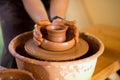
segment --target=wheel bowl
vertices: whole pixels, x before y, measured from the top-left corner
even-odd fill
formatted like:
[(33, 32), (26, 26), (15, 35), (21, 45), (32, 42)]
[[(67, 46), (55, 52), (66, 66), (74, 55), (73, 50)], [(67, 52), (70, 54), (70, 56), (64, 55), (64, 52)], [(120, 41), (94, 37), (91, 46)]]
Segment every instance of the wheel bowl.
[(33, 75), (36, 79), (37, 80), (89, 80), (91, 77), (94, 71), (98, 57), (102, 54), (104, 50), (104, 46), (102, 42), (97, 38), (94, 36), (87, 33), (80, 33), (80, 38), (84, 39), (88, 44), (89, 45), (89, 49), (87, 53), (81, 57), (78, 58), (73, 60), (65, 61), (55, 61), (39, 60), (35, 58), (31, 57), (33, 56), (28, 55), (24, 48), (25, 43), (30, 39), (33, 37), (32, 32), (31, 30), (31, 32), (27, 32), (19, 35), (14, 38), (10, 43), (9, 46), (9, 50), (14, 57), (15, 57), (17, 64), (18, 68), (21, 69), (26, 70), (32, 73), (33, 73)]

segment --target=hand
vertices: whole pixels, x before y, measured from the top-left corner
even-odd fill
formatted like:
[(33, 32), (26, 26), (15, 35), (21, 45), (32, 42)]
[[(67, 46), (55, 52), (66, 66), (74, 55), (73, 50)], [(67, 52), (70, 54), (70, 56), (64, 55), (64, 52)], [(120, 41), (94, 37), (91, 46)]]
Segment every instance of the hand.
[[(76, 36), (75, 37), (75, 40), (77, 44), (79, 41), (79, 30), (77, 26), (75, 25), (76, 21), (71, 21), (63, 20), (59, 23), (61, 23), (65, 25), (69, 26), (67, 32), (67, 34), (72, 35)], [(74, 33), (74, 34), (73, 35), (73, 33)]]
[(42, 21), (38, 21), (37, 24), (42, 27), (42, 26), (46, 26), (51, 24), (52, 23), (48, 20), (40, 20)]
[(43, 40), (43, 36), (41, 30), (44, 30), (46, 26), (50, 25), (51, 23), (47, 20), (42, 20), (44, 21), (39, 21), (37, 22), (39, 23), (35, 24), (34, 28), (35, 27), (33, 31), (33, 40), (36, 42), (37, 46), (40, 46)]

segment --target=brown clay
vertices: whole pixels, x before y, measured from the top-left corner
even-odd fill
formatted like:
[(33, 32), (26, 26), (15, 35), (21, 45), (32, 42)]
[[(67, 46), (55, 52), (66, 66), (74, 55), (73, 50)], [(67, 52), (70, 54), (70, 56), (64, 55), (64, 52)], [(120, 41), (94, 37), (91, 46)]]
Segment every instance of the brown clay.
[[(83, 56), (73, 60), (69, 61), (64, 61), (56, 62), (54, 61), (38, 60), (28, 55), (24, 49), (24, 47), (25, 43), (33, 37), (32, 32), (26, 32), (26, 33), (19, 35), (12, 40), (9, 45), (9, 49), (11, 53), (15, 58), (17, 62), (18, 68), (21, 69), (23, 69), (32, 72), (36, 79), (39, 80), (71, 80), (69, 79), (76, 80), (89, 80), (91, 77), (94, 71), (97, 59), (103, 52), (104, 48), (103, 44), (99, 39), (92, 35), (84, 33), (80, 33), (80, 38), (81, 38), (87, 42), (89, 46), (89, 51)], [(76, 54), (76, 50), (74, 53)]]
[[(62, 21), (56, 24), (52, 23), (54, 24), (48, 24), (48, 22), (43, 21), (40, 23), (39, 21), (39, 25), (37, 24), (35, 25), (35, 29), (33, 31), (33, 37), (34, 35), (33, 39), (37, 45), (42, 47), (43, 48), (47, 50), (56, 51), (61, 51), (66, 50), (72, 48), (75, 44), (75, 43), (76, 40), (76, 45), (77, 44), (79, 40), (78, 39), (79, 35), (77, 27), (75, 25), (75, 21), (71, 21), (63, 20)], [(87, 49), (88, 48), (86, 48), (85, 53)], [(75, 40), (74, 42), (73, 40), (74, 40)], [(81, 52), (80, 54), (82, 54)]]
[(45, 26), (50, 25), (52, 23), (48, 20), (41, 20), (37, 22), (38, 25), (42, 27)]
[(53, 42), (58, 42), (58, 43), (66, 41), (66, 32), (68, 28), (68, 26), (62, 25), (50, 25), (46, 27), (48, 36), (47, 35), (47, 39)]
[[(28, 41), (25, 45), (25, 49), (28, 53), (29, 54), (34, 57), (40, 59), (52, 61), (57, 61), (72, 60), (77, 58), (83, 55), (88, 51), (88, 47), (89, 47), (88, 45), (83, 39), (75, 40), (76, 39), (75, 30), (73, 29), (77, 26), (74, 26), (74, 22), (64, 21), (56, 24), (53, 24), (45, 26), (45, 28), (47, 31), (47, 32), (43, 34), (39, 27), (40, 26), (34, 26), (36, 27), (35, 30), (36, 31), (40, 33), (42, 33), (42, 35), (45, 37), (40, 36), (42, 37), (38, 37), (36, 38), (40, 38), (37, 40), (44, 39), (40, 42), (41, 43), (39, 48), (37, 45), (36, 47), (35, 42), (33, 42), (33, 40)], [(35, 35), (34, 33), (35, 37), (36, 37), (36, 33)], [(76, 54), (74, 53), (76, 50)], [(80, 40), (79, 44), (78, 42)], [(76, 43), (75, 45), (75, 41), (76, 41)]]
[(66, 42), (59, 43), (50, 41), (46, 39), (44, 39), (43, 43), (41, 45), (42, 48), (46, 50), (53, 51), (62, 51), (67, 50), (71, 48), (75, 45), (75, 41), (74, 38)]
[[(39, 21), (37, 25), (36, 23), (34, 30), (33, 31), (33, 35), (34, 37), (33, 38), (37, 45), (40, 46), (43, 40), (47, 34), (47, 32), (46, 27), (50, 25), (54, 25), (52, 26), (55, 27), (54, 24), (49, 24), (49, 22), (47, 21), (40, 21), (40, 23)], [(63, 20), (61, 22), (60, 21), (58, 25), (57, 23), (58, 26), (63, 25), (61, 26), (65, 25), (63, 26), (68, 26), (68, 30), (66, 32), (66, 36), (70, 36), (68, 35), (74, 36), (76, 42), (77, 44), (79, 40), (78, 36), (79, 38), (79, 31), (77, 27), (76, 25), (75, 27), (75, 21), (71, 21)], [(50, 38), (48, 39), (57, 40), (52, 38), (55, 38), (53, 37), (49, 36), (51, 37), (47, 36)], [(48, 34), (50, 30), (51, 31), (48, 27), (49, 31), (48, 30)], [(54, 36), (56, 35), (54, 32)], [(64, 31), (62, 30), (61, 30), (59, 31)], [(49, 34), (48, 35), (52, 35), (50, 34)], [(66, 31), (66, 28), (65, 29)]]
[[(73, 39), (67, 42), (61, 43), (48, 42), (47, 40), (41, 44), (43, 46), (43, 48), (38, 47), (38, 45), (37, 47), (32, 39), (28, 41), (27, 41), (25, 45), (25, 50), (26, 50), (28, 54), (36, 58), (45, 60), (54, 61), (59, 61), (72, 60), (84, 55), (86, 53), (87, 53), (89, 47), (88, 46), (87, 42), (82, 39), (79, 39), (79, 43), (75, 45), (74, 46), (75, 40)], [(44, 47), (48, 49), (49, 49), (49, 50), (43, 49), (44, 48)], [(53, 49), (51, 50), (53, 51), (48, 51), (50, 50)], [(67, 44), (69, 45), (66, 45)]]
[(3, 69), (5, 70), (0, 70), (0, 80), (35, 80), (35, 79), (31, 73), (27, 71), (15, 69)]

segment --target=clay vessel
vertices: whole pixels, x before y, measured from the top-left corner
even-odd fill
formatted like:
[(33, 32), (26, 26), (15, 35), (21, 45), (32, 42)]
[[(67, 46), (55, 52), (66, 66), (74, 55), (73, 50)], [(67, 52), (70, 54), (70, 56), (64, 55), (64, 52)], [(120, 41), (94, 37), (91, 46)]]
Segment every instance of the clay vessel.
[[(61, 24), (57, 25), (59, 24), (49, 24), (51, 25), (47, 25), (47, 26), (43, 28), (44, 27), (40, 28), (40, 26), (36, 25), (35, 24), (35, 29), (33, 30), (33, 34), (34, 38), (33, 39), (36, 44), (37, 44), (39, 45), (35, 45), (38, 46), (46, 50), (53, 51), (62, 51), (67, 50), (71, 48), (75, 45), (75, 39), (74, 35), (71, 35), (67, 34), (67, 33), (68, 26)], [(35, 41), (38, 40), (40, 41), (41, 39), (40, 45), (38, 44), (39, 43)], [(39, 35), (40, 36), (39, 34), (42, 34), (40, 35), (43, 37), (39, 37), (37, 36)], [(37, 33), (38, 35), (37, 34), (36, 36)]]
[(46, 27), (47, 32), (48, 36), (47, 34), (47, 40), (45, 37), (44, 39), (40, 46), (46, 50), (55, 51), (62, 51), (72, 48), (75, 44), (75, 42), (74, 37), (70, 36), (69, 39), (65, 39), (69, 37), (66, 37), (66, 32), (68, 28), (68, 26), (63, 25), (65, 26), (61, 25), (50, 25)]
[(69, 41), (60, 43), (56, 42), (53, 42), (46, 39), (44, 39), (43, 44), (42, 42), (41, 47), (47, 50), (54, 51), (62, 51), (67, 50), (71, 48), (75, 45), (75, 41), (74, 38), (70, 40)]
[(30, 39), (33, 37), (32, 32), (26, 32), (26, 33), (19, 35), (12, 40), (9, 45), (9, 49), (11, 53), (15, 58), (17, 62), (18, 67), (19, 69), (23, 69), (33, 73), (34, 77), (38, 80), (90, 80), (91, 77), (94, 71), (97, 60), (99, 56), (103, 53), (104, 49), (103, 43), (97, 38), (95, 36), (88, 34), (84, 33), (80, 33), (80, 38), (84, 39), (88, 44), (89, 46), (89, 51), (84, 55), (83, 56), (73, 60), (59, 61), (53, 61), (39, 60), (32, 57), (27, 54), (24, 48), (25, 43)]
[(0, 80), (35, 80), (35, 79), (31, 73), (27, 71), (15, 69), (3, 69), (5, 70), (0, 70)]
[(68, 28), (68, 26), (62, 25), (50, 25), (46, 27), (47, 31), (48, 34), (47, 39), (53, 42), (64, 42), (66, 39), (66, 32)]

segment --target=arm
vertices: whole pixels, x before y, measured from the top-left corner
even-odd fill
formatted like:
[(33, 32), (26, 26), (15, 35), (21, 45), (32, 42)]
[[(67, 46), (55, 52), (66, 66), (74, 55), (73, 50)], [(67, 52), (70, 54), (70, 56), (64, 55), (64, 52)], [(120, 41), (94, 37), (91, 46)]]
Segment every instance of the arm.
[[(50, 17), (51, 19), (56, 16), (58, 16), (64, 19), (66, 14), (66, 12), (68, 7), (69, 0), (51, 0), (51, 6), (50, 6)], [(75, 39), (77, 44), (79, 40), (79, 30), (78, 30), (78, 27), (76, 26), (74, 21), (66, 21), (66, 20), (62, 20), (62, 21), (60, 21), (60, 23), (64, 24), (69, 26), (69, 31), (68, 31), (68, 34), (72, 31), (72, 33), (74, 33), (75, 36)], [(59, 23), (59, 20), (56, 19), (56, 20), (52, 21), (56, 23)], [(57, 22), (58, 21), (58, 22)]]
[(41, 1), (42, 0), (22, 0), (25, 8), (28, 13), (33, 20), (33, 21), (37, 23), (38, 21), (43, 20), (49, 20), (47, 14), (43, 5)]
[(33, 38), (37, 45), (40, 45), (43, 40), (42, 35), (40, 31), (41, 27), (44, 25), (50, 24), (50, 22), (48, 18), (48, 16), (43, 4), (42, 4), (41, 0), (22, 0), (25, 8), (28, 13), (35, 23), (37, 23), (35, 26), (34, 31), (33, 29), (33, 33), (34, 37)]
[(56, 16), (58, 16), (62, 18), (65, 18), (66, 13), (69, 1), (70, 0), (51, 0), (50, 6), (51, 4), (50, 9), (50, 17), (51, 19)]

